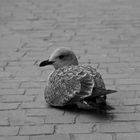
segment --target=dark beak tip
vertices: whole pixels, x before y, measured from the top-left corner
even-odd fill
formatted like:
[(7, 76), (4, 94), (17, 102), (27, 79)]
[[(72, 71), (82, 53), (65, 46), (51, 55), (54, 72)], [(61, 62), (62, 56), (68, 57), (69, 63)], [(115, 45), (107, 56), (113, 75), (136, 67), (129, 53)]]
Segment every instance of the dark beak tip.
[(39, 67), (44, 67), (44, 66), (53, 64), (53, 62), (48, 60), (44, 61), (42, 61), (39, 65)]
[(39, 67), (43, 67), (44, 66), (42, 62), (39, 64)]
[(47, 65), (47, 61), (42, 61), (39, 65), (39, 67), (43, 67)]

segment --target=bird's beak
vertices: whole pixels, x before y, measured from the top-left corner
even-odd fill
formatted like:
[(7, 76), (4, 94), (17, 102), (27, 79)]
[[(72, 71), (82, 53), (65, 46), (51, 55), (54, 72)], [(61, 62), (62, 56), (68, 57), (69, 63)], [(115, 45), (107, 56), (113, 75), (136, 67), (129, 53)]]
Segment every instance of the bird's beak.
[(51, 65), (55, 62), (47, 60), (46, 60), (44, 61), (42, 61), (39, 66), (42, 67), (46, 66), (47, 65)]

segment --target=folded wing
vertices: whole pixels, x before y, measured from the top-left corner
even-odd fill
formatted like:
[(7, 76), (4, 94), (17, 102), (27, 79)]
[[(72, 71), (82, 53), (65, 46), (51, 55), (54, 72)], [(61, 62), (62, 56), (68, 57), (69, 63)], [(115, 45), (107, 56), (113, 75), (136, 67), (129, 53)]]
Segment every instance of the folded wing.
[(45, 90), (45, 98), (47, 102), (51, 105), (56, 106), (63, 106), (68, 104), (72, 104), (85, 98), (86, 97), (90, 96), (92, 93), (92, 92), (94, 85), (94, 80), (90, 72), (85, 69), (84, 67), (80, 66), (70, 66), (68, 67), (64, 67), (54, 71), (51, 75), (48, 81), (48, 83)]

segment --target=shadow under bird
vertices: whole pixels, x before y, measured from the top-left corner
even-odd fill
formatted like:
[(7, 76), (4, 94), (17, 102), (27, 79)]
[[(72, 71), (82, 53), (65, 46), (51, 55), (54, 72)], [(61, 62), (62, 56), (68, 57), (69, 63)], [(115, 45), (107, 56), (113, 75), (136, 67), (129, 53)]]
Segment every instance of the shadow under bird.
[(118, 91), (114, 90), (109, 90), (105, 88), (105, 85), (100, 73), (98, 73), (96, 69), (90, 66), (86, 66), (78, 65), (78, 61), (76, 56), (72, 50), (68, 48), (59, 48), (52, 53), (48, 60), (44, 61), (40, 63), (40, 67), (42, 67), (48, 65), (53, 65), (55, 69), (50, 75), (48, 79), (44, 94), (45, 94), (45, 98), (46, 102), (52, 106), (58, 107), (62, 107), (70, 105), (76, 105), (78, 108), (83, 109), (90, 110), (92, 109), (100, 111), (104, 111), (113, 109), (113, 107), (112, 107), (106, 103), (106, 99), (107, 95)]

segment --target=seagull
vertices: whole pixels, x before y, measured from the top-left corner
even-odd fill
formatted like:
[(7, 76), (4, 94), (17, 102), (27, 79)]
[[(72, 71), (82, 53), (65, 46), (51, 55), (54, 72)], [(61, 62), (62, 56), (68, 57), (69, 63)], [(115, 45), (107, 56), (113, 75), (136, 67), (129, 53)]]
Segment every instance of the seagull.
[(54, 71), (49, 75), (44, 93), (46, 102), (51, 106), (58, 107), (62, 107), (70, 105), (75, 105), (80, 109), (84, 109), (89, 110), (93, 109), (98, 110), (110, 110), (114, 108), (109, 105), (108, 105), (106, 101), (107, 97), (107, 94), (109, 94), (117, 92), (116, 90), (110, 90), (105, 88), (105, 85), (100, 73), (94, 68), (88, 65), (86, 66), (80, 65), (78, 64), (78, 60), (74, 52), (69, 48), (58, 48), (51, 54), (48, 60), (43, 61), (39, 64), (40, 68), (48, 65), (52, 65), (54, 67)]

